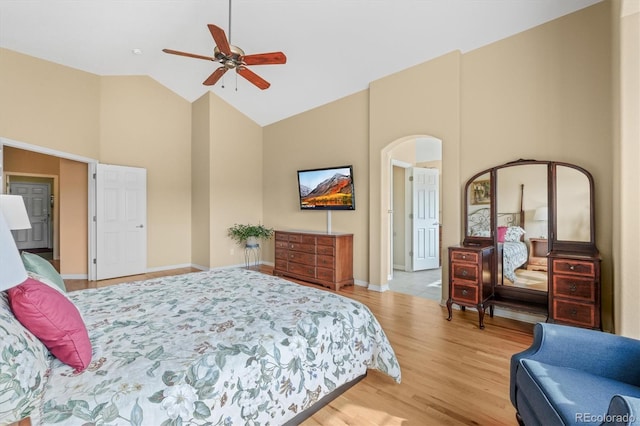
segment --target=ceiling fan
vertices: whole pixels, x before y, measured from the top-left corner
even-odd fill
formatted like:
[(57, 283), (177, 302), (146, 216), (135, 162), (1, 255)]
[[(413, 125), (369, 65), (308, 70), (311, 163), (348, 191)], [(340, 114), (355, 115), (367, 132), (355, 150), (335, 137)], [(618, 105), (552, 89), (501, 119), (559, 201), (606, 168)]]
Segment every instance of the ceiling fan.
[[(163, 52), (171, 54), (218, 62), (222, 65), (214, 71), (202, 84), (210, 86), (216, 84), (221, 77), (229, 70), (235, 69), (237, 73), (262, 90), (267, 89), (271, 84), (246, 67), (252, 65), (285, 64), (286, 60), (285, 54), (281, 52), (274, 52), (245, 55), (244, 51), (237, 46), (231, 45), (223, 29), (213, 24), (207, 24), (208, 28), (213, 38), (216, 45), (212, 57), (184, 52), (168, 49), (163, 49)], [(231, 0), (229, 0), (229, 34), (231, 34)]]

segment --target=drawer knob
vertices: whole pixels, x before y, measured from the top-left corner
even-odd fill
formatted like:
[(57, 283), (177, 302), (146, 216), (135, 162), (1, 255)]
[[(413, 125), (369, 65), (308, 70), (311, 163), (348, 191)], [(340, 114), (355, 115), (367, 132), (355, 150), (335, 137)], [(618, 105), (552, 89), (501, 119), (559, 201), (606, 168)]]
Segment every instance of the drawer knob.
[(570, 263), (569, 268), (572, 272), (573, 271), (575, 270), (575, 265), (571, 264)]
[(570, 316), (575, 317), (577, 316), (577, 310), (574, 308), (569, 312)]
[(465, 296), (469, 295), (468, 294), (468, 290), (467, 289), (463, 289), (462, 291), (462, 295)]
[(575, 283), (571, 283), (569, 287), (569, 291), (572, 293), (575, 293), (577, 290), (577, 285)]
[(468, 271), (467, 270), (463, 270), (461, 274), (462, 276), (466, 276), (468, 275)]
[(466, 260), (466, 255), (462, 255), (461, 258), (464, 260)]

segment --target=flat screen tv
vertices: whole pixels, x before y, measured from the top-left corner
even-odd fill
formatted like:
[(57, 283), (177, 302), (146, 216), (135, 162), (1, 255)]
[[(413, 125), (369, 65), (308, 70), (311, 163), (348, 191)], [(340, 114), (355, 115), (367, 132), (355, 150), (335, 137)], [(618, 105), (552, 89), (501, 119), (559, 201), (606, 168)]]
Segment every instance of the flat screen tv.
[(355, 210), (355, 200), (353, 176), (353, 168), (350, 164), (346, 166), (332, 167), (303, 170), (297, 171), (300, 205), (301, 210)]

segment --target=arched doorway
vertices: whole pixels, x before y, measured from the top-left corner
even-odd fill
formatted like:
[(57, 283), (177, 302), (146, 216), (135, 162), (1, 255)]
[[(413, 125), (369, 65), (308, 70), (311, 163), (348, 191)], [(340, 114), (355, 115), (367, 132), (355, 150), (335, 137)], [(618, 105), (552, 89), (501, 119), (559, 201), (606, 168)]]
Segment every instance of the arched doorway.
[(401, 138), (389, 144), (388, 154), (389, 198), (390, 202), (389, 217), (389, 231), (386, 235), (389, 250), (388, 279), (389, 289), (439, 301), (442, 301), (441, 279), (441, 229), (440, 218), (442, 210), (440, 177), (442, 173), (442, 141), (434, 137), (426, 135), (415, 135)]

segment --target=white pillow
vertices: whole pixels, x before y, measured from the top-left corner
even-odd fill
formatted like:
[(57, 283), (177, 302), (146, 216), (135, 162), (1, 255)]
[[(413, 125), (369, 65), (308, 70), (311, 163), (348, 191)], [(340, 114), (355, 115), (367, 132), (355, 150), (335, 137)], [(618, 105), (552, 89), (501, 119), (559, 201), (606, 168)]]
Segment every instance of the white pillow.
[(504, 238), (505, 243), (506, 242), (516, 242), (520, 241), (521, 237), (525, 234), (525, 230), (519, 226), (512, 226), (507, 228)]

